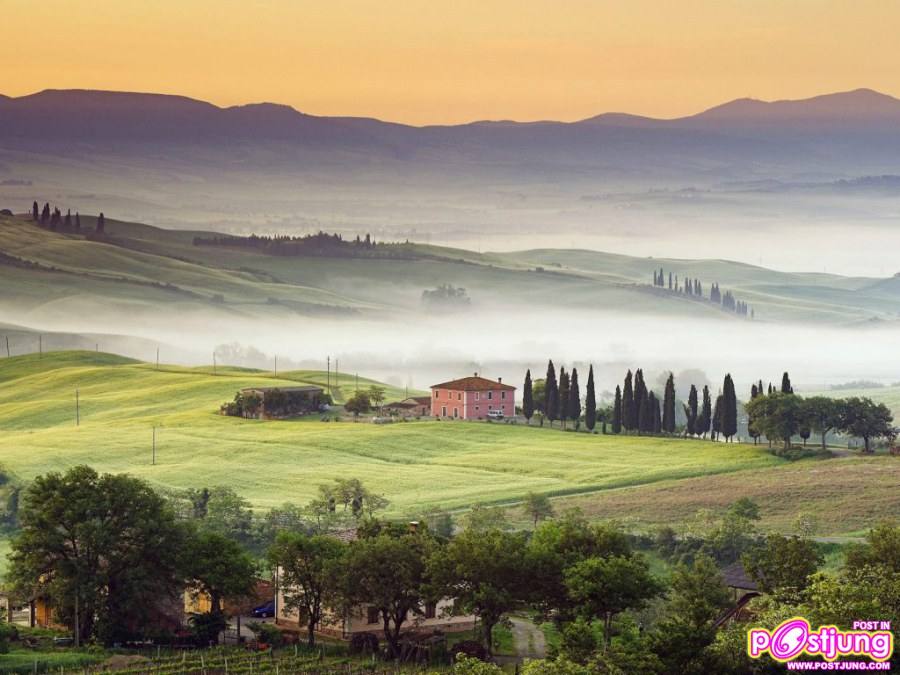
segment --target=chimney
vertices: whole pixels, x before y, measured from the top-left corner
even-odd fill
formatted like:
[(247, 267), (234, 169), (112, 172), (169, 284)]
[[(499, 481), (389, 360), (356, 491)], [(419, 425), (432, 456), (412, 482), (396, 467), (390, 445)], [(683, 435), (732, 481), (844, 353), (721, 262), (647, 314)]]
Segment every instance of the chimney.
[(498, 383), (501, 384), (502, 384), (502, 377), (498, 377)]
[(474, 376), (477, 377), (478, 377), (478, 372), (474, 372)]

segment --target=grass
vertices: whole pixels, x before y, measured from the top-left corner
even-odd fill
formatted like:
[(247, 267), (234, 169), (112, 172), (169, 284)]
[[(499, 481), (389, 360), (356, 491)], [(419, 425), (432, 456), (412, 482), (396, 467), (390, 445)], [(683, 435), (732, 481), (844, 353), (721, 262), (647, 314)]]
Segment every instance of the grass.
[(727, 313), (710, 305), (651, 290), (647, 280), (658, 265), (680, 276), (700, 277), (707, 285), (715, 281), (753, 305), (760, 319), (841, 323), (894, 317), (900, 308), (896, 294), (884, 293), (879, 280), (820, 274), (791, 274), (723, 260), (655, 260), (590, 251), (540, 250), (488, 254), (420, 244), (404, 245), (404, 250), (416, 259), (407, 260), (314, 257), (292, 258), (265, 255), (252, 250), (192, 245), (193, 232), (166, 230), (139, 224), (107, 220), (107, 241), (86, 240), (79, 235), (50, 232), (20, 218), (0, 218), (0, 253), (40, 265), (29, 268), (0, 265), (0, 280), (6, 290), (5, 305), (82, 316), (87, 312), (140, 312), (205, 310), (222, 317), (333, 313), (381, 316), (386, 309), (401, 315), (418, 307), (422, 290), (434, 287), (436, 280), (464, 279), (474, 302), (488, 306), (492, 298), (503, 297), (503, 305), (622, 308), (662, 316), (729, 318)]
[(67, 649), (62, 649), (50, 651), (37, 651), (30, 649), (16, 646), (12, 646), (8, 654), (0, 654), (0, 672), (13, 673), (50, 672), (62, 669), (75, 669), (98, 663), (106, 658), (105, 654), (92, 653)]
[[(163, 368), (101, 354), (65, 352), (17, 357), (0, 362), (0, 431), (5, 439), (0, 450), (0, 464), (24, 482), (40, 474), (84, 463), (105, 471), (127, 472), (169, 489), (228, 484), (263, 509), (285, 502), (306, 503), (321, 485), (337, 477), (355, 476), (391, 500), (391, 515), (413, 515), (430, 507), (465, 508), (477, 502), (498, 503), (519, 500), (528, 490), (562, 495), (776, 466), (782, 461), (753, 446), (718, 446), (705, 442), (579, 434), (504, 424), (424, 421), (381, 426), (363, 422), (322, 423), (318, 417), (279, 422), (236, 419), (217, 415), (218, 406), (243, 386), (285, 383), (266, 374), (242, 369), (220, 369), (217, 377), (207, 368)], [(322, 373), (305, 372), (285, 375), (299, 382), (321, 382)], [(151, 465), (151, 429), (157, 425), (157, 465)], [(74, 391), (79, 389), (82, 424), (74, 425)], [(349, 376), (342, 383), (345, 390), (353, 385)], [(392, 390), (387, 396), (400, 397), (401, 390)]]
[(593, 518), (615, 519), (643, 529), (661, 525), (681, 527), (702, 509), (721, 511), (740, 497), (748, 497), (760, 504), (761, 518), (760, 527), (787, 533), (795, 532), (794, 521), (800, 513), (811, 514), (818, 526), (815, 535), (825, 537), (857, 537), (881, 518), (900, 513), (900, 459), (888, 456), (850, 457), (824, 460), (812, 460), (714, 475), (700, 476), (679, 480), (667, 480), (640, 487), (606, 491), (556, 500), (555, 506), (558, 510), (577, 507)]

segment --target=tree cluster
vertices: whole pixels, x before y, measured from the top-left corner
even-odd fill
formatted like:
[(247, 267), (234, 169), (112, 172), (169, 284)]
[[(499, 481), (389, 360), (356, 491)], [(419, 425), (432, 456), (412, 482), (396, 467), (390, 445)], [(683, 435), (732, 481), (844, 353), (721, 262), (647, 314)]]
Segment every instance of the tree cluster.
[[(663, 268), (653, 271), (653, 286), (692, 298), (705, 299), (703, 284), (698, 278), (685, 278), (680, 282), (678, 276), (670, 271), (667, 276)], [(723, 294), (718, 283), (714, 282), (710, 287), (708, 302), (721, 306), (724, 309), (735, 313), (739, 315), (753, 317), (754, 313), (747, 303), (736, 299), (732, 292), (727, 290)]]
[(560, 366), (558, 378), (554, 364), (551, 359), (548, 363), (545, 379), (534, 382), (529, 369), (526, 373), (524, 386), (522, 412), (529, 424), (536, 411), (541, 414), (541, 425), (546, 418), (552, 426), (555, 421), (559, 420), (561, 429), (565, 430), (569, 421), (574, 423), (575, 431), (580, 428), (583, 413), (586, 426), (589, 431), (594, 431), (598, 417), (598, 413), (594, 383), (593, 366), (589, 367), (584, 409), (582, 405), (581, 392), (577, 368), (573, 368), (570, 373)]
[(320, 231), (313, 234), (299, 236), (281, 235), (261, 235), (237, 236), (225, 235), (209, 237), (194, 237), (193, 246), (211, 246), (235, 248), (248, 248), (267, 255), (292, 257), (321, 256), (357, 258), (381, 258), (412, 259), (416, 257), (406, 244), (398, 243), (375, 242), (374, 238), (368, 233), (363, 238), (358, 235), (353, 239), (345, 239), (342, 234)]
[[(83, 232), (79, 211), (73, 215), (69, 208), (64, 216), (59, 207), (51, 207), (50, 203), (45, 203), (42, 208), (34, 201), (30, 211), (32, 221), (48, 230), (75, 233)], [(104, 214), (100, 213), (96, 222), (96, 233), (102, 235), (105, 231), (105, 219)]]

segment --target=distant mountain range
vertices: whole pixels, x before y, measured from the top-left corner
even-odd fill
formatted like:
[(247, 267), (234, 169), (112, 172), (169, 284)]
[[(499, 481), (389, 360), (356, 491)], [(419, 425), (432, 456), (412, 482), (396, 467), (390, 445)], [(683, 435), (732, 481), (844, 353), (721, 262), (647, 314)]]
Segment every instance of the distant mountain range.
[[(900, 176), (900, 100), (871, 90), (861, 89), (806, 99), (768, 102), (741, 98), (685, 118), (659, 119), (610, 112), (576, 122), (479, 121), (461, 125), (417, 127), (368, 118), (311, 116), (284, 105), (261, 103), (224, 108), (182, 96), (85, 90), (48, 90), (22, 97), (0, 97), (0, 180), (8, 181), (0, 199), (14, 204), (65, 193), (67, 206), (171, 225), (208, 222), (225, 229), (251, 222), (310, 229), (326, 221), (334, 228), (401, 228), (446, 232), (449, 224), (461, 231), (522, 231), (525, 222), (537, 232), (567, 213), (575, 227), (597, 222), (600, 205), (613, 224), (622, 208), (635, 214), (637, 200), (669, 219), (673, 210), (686, 214), (687, 202), (678, 196), (660, 197), (657, 189), (708, 188), (759, 182), (827, 184), (869, 176)], [(720, 220), (746, 205), (705, 201), (702, 213)], [(610, 194), (628, 195), (610, 202)]]

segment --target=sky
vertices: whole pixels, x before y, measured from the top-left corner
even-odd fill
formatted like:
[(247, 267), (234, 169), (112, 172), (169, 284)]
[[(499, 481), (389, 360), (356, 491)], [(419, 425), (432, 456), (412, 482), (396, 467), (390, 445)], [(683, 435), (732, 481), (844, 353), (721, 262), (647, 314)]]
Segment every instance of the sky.
[(580, 119), (610, 110), (662, 117), (688, 115), (728, 100), (747, 96), (764, 99), (797, 98), (863, 87), (900, 95), (900, 51), (896, 45), (896, 28), (900, 23), (900, 3), (881, 0), (451, 0), (119, 0), (0, 0), (4, 44), (0, 52), (0, 93), (17, 96), (49, 88), (91, 88), (183, 94), (224, 105), (263, 101), (285, 103), (311, 114), (367, 116), (415, 124), (456, 123), (481, 119)]

